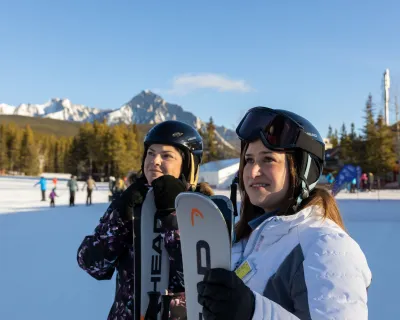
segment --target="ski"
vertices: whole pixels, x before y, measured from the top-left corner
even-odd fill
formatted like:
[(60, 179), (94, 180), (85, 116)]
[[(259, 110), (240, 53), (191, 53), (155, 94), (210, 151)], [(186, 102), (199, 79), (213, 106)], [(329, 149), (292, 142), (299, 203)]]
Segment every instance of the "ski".
[(161, 305), (160, 298), (168, 288), (169, 274), (169, 263), (168, 256), (161, 233), (160, 222), (156, 214), (156, 207), (155, 207), (153, 190), (149, 189), (141, 208), (134, 211), (133, 228), (134, 232), (133, 236), (134, 252), (134, 320), (140, 320), (147, 319), (152, 320), (161, 319)]
[(188, 319), (202, 319), (202, 307), (197, 301), (197, 283), (203, 280), (204, 275), (207, 270), (211, 268), (218, 268), (231, 269), (231, 243), (233, 228), (233, 205), (227, 197), (221, 196), (208, 197), (199, 193), (185, 192), (177, 196), (175, 203), (176, 211), (180, 234), (183, 262), (185, 289)]

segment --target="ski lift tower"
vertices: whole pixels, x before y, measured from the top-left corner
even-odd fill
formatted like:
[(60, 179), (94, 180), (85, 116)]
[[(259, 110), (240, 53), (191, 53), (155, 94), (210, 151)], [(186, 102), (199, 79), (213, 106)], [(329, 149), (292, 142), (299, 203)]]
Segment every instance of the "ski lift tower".
[(383, 77), (384, 87), (384, 101), (385, 107), (384, 112), (385, 118), (385, 123), (388, 127), (389, 125), (389, 98), (390, 80), (389, 69), (386, 69), (384, 73), (384, 79)]

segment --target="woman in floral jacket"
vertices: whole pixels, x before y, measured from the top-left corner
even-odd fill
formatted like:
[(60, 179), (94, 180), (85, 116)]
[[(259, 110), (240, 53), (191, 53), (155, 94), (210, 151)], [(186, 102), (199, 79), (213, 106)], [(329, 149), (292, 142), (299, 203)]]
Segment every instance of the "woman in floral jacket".
[[(153, 187), (156, 207), (160, 211), (172, 208), (177, 195), (182, 192), (190, 190), (212, 195), (212, 190), (204, 183), (197, 184), (198, 176), (203, 150), (202, 138), (194, 128), (181, 122), (175, 121), (165, 121), (152, 128), (147, 135), (144, 142), (145, 148), (142, 165), (142, 174), (116, 199), (112, 202), (101, 219), (93, 234), (85, 237), (78, 250), (77, 258), (79, 266), (97, 280), (108, 280), (112, 278), (114, 272), (117, 271), (115, 299), (107, 319), (129, 320), (133, 318), (134, 271), (133, 228), (132, 218), (133, 208), (141, 207), (149, 188)], [(178, 229), (175, 216), (172, 212), (165, 222), (163, 235), (165, 246), (169, 254), (170, 268), (169, 291), (174, 297), (171, 302), (170, 319), (186, 319), (186, 313), (184, 293), (183, 270)]]

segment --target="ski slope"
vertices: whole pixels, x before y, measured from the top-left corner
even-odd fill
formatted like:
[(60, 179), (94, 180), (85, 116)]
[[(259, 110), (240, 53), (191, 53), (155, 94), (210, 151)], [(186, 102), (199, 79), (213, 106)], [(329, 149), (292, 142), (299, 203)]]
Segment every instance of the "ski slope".
[[(78, 267), (76, 260), (77, 249), (86, 234), (91, 234), (108, 205), (107, 184), (99, 184), (99, 189), (93, 192), (94, 205), (87, 207), (85, 203), (85, 191), (77, 192), (76, 207), (68, 207), (69, 196), (65, 181), (59, 181), (57, 189), (60, 197), (56, 199), (56, 208), (49, 208), (49, 201), (41, 202), (40, 188), (32, 186), (39, 180), (0, 177), (0, 319), (15, 320), (37, 319), (44, 320), (92, 320), (106, 319), (112, 302), (115, 289), (115, 275), (111, 281), (96, 281)], [(400, 287), (400, 278), (398, 272), (400, 265), (399, 247), (400, 243), (400, 190), (385, 191), (377, 192), (357, 194), (339, 193), (338, 200), (348, 231), (359, 243), (366, 255), (373, 274), (373, 280), (369, 292), (370, 319), (400, 319), (397, 294)], [(51, 181), (48, 181), (47, 197), (50, 191)], [(226, 190), (216, 192), (229, 196)], [(79, 182), (80, 189), (84, 183)]]

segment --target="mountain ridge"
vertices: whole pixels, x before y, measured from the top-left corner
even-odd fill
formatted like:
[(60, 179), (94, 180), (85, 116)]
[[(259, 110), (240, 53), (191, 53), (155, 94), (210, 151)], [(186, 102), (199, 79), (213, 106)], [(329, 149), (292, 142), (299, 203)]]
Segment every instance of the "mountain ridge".
[[(184, 122), (191, 125), (197, 129), (204, 131), (206, 130), (206, 123), (192, 113), (184, 110), (182, 106), (173, 103), (169, 103), (160, 96), (148, 90), (143, 90), (127, 102), (118, 108), (105, 110), (91, 107), (80, 104), (73, 104), (69, 99), (53, 98), (43, 104), (39, 104), (23, 103), (18, 106), (14, 106), (4, 103), (0, 103), (0, 115), (16, 115), (45, 118), (68, 121), (81, 122), (105, 121), (110, 125), (121, 123), (132, 124), (130, 123), (143, 124), (156, 124), (168, 120), (176, 120)], [(234, 131), (222, 126), (216, 126), (216, 139), (232, 150), (237, 149), (238, 144)]]

